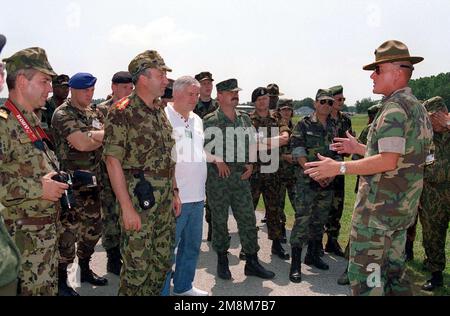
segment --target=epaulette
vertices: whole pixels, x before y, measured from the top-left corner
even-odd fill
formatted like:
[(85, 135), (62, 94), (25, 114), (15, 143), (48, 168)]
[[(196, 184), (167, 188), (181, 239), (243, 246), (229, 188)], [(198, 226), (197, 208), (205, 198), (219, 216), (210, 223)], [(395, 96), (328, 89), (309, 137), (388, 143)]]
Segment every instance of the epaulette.
[(117, 102), (115, 106), (119, 111), (124, 111), (122, 110), (126, 109), (130, 102), (130, 99), (127, 97), (124, 98)]
[(3, 107), (1, 107), (0, 110), (0, 118), (5, 119), (3, 120), (7, 120), (9, 115), (9, 110)]

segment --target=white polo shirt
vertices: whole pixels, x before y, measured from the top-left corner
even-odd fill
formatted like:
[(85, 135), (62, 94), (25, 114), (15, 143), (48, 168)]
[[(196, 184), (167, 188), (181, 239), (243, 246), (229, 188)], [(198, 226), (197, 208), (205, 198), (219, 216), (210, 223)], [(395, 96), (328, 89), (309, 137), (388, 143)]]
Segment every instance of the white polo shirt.
[(204, 132), (202, 119), (194, 113), (190, 112), (187, 122), (179, 113), (174, 110), (172, 102), (165, 107), (165, 112), (173, 128), (173, 137), (176, 143), (175, 151), (172, 149), (172, 159), (176, 161), (175, 174), (180, 197), (182, 203), (190, 203), (204, 201), (206, 197), (205, 190), (207, 175), (207, 169), (206, 156), (204, 152)]

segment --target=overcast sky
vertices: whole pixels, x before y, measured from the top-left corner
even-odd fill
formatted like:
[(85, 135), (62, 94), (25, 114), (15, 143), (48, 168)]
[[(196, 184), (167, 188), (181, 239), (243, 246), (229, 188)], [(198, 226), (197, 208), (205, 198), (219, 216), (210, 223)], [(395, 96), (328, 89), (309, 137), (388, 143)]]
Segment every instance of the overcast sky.
[(24, 1), (10, 1), (2, 0), (0, 30), (9, 39), (1, 57), (6, 57), (23, 48), (39, 46), (46, 50), (51, 64), (56, 72), (72, 75), (78, 72), (90, 72), (99, 78), (94, 98), (104, 98), (110, 91), (110, 80), (115, 71), (126, 70), (132, 58), (144, 50), (154, 49), (160, 52), (169, 67), (175, 70), (168, 76), (175, 79), (184, 75), (192, 75), (205, 70), (211, 71), (217, 82), (234, 77), (244, 90), (241, 94), (241, 102), (249, 101), (252, 91), (259, 86), (265, 86), (272, 82), (278, 83), (286, 97), (297, 99), (315, 96), (316, 90), (342, 83), (349, 105), (364, 97), (379, 98), (372, 95), (370, 73), (362, 70), (362, 66), (374, 60), (374, 51), (384, 40), (397, 39), (407, 43), (412, 55), (425, 57), (425, 61), (416, 66), (415, 78), (437, 74), (450, 71), (450, 0), (389, 0), (384, 1), (334, 0), (297, 1), (293, 0), (159, 0), (133, 0), (119, 1), (89, 0), (58, 1), (54, 0)]

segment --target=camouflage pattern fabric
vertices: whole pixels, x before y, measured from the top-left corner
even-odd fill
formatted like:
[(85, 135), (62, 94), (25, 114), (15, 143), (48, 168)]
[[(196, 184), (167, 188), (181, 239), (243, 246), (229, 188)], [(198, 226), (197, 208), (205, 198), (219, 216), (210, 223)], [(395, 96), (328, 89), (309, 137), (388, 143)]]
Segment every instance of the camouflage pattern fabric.
[(360, 225), (353, 223), (350, 240), (350, 259), (348, 269), (348, 275), (352, 290), (353, 296), (412, 296), (412, 292), (405, 275), (404, 252), (406, 240), (406, 230), (391, 231), (368, 227), (365, 225)]
[[(333, 197), (332, 185), (322, 189), (319, 184), (303, 173), (303, 169), (300, 168), (296, 185), (296, 198), (294, 204), (294, 208), (296, 213), (294, 226), (291, 235), (291, 245), (301, 247), (310, 239), (314, 241), (322, 240), (324, 229), (330, 210)], [(317, 161), (317, 154), (340, 160), (340, 156), (329, 148), (337, 134), (336, 126), (330, 116), (328, 117), (326, 129), (317, 118), (316, 113), (302, 119), (294, 129), (290, 144), (295, 161), (300, 157), (306, 157), (308, 162)]]
[(433, 140), (435, 151), (435, 163), (425, 166), (424, 187), (420, 203), (419, 214), (423, 232), (423, 246), (426, 254), (425, 265), (430, 272), (444, 271), (446, 265), (445, 250), (445, 244), (449, 221), (450, 221), (450, 133), (435, 133)]
[(31, 47), (20, 51), (8, 58), (3, 59), (7, 73), (13, 74), (22, 69), (34, 69), (52, 77), (52, 78), (58, 76), (53, 70), (48, 60), (45, 50), (39, 47)]
[[(61, 216), (61, 226), (59, 229), (59, 248), (61, 257), (60, 263), (72, 263), (75, 257), (75, 243), (77, 243), (77, 256), (81, 259), (89, 259), (95, 250), (94, 248), (101, 236), (102, 229), (101, 212), (101, 207), (98, 189), (91, 189), (82, 188), (73, 190), (76, 202), (76, 206), (70, 210), (63, 210)], [(100, 170), (99, 166), (100, 162), (102, 149), (100, 148), (92, 152), (81, 152), (69, 146), (67, 137), (76, 132), (86, 132), (94, 129), (94, 121), (102, 122), (102, 114), (92, 107), (88, 107), (85, 111), (81, 111), (73, 106), (70, 98), (56, 110), (52, 118), (52, 122), (56, 143), (56, 152), (60, 162), (62, 171), (73, 172), (77, 170), (87, 170), (93, 172), (99, 179)]]
[[(25, 218), (54, 217), (56, 223), (57, 210), (53, 202), (41, 200), (42, 190), (41, 178), (54, 170), (45, 154), (35, 147), (11, 112), (7, 117), (0, 118), (0, 203), (6, 207), (1, 212), (6, 222), (13, 222), (6, 226), (21, 255), (21, 268), (19, 274), (22, 295), (57, 295), (57, 258), (58, 254), (56, 242), (56, 224), (40, 226), (32, 225), (18, 225), (16, 221)], [(15, 104), (32, 127), (39, 126), (39, 120), (34, 113), (23, 112), (21, 104)], [(47, 147), (49, 155), (55, 162), (56, 158)], [(3, 112), (8, 113), (7, 108), (1, 108)], [(11, 258), (12, 263), (18, 259)]]
[(49, 98), (48, 98), (44, 106), (47, 110), (41, 110), (42, 113), (41, 118), (41, 125), (44, 130), (49, 137), (53, 140), (53, 135), (51, 125), (51, 121), (53, 114), (57, 107), (56, 102), (53, 96)]
[(114, 103), (113, 98), (110, 99), (105, 101), (95, 106), (101, 112), (104, 119), (106, 119), (109, 110), (110, 110)]
[(19, 272), (20, 266), (20, 253), (18, 249), (10, 235), (4, 223), (1, 211), (4, 207), (0, 203), (0, 258), (3, 258), (0, 262), (0, 288), (5, 286), (17, 280)]
[(218, 109), (219, 106), (216, 100), (212, 99), (211, 98), (211, 102), (209, 106), (205, 106), (205, 102), (204, 104), (200, 99), (196, 106), (194, 110), (194, 113), (198, 115), (199, 117), (203, 119), (205, 116), (213, 112)]
[[(258, 252), (256, 220), (249, 181), (240, 179), (245, 169), (245, 164), (248, 163), (248, 148), (255, 136), (251, 133), (250, 138), (243, 148), (238, 148), (237, 137), (231, 138), (227, 137), (226, 127), (239, 128), (243, 128), (252, 131), (251, 121), (248, 115), (242, 112), (236, 111), (236, 118), (234, 122), (228, 119), (220, 108), (208, 115), (204, 119), (204, 128), (206, 132), (209, 127), (219, 127), (224, 137), (222, 143), (211, 139), (211, 135), (205, 134), (205, 143), (207, 146), (210, 141), (215, 141), (217, 148), (222, 148), (225, 154), (227, 146), (233, 147), (235, 155), (232, 157), (222, 157), (231, 170), (231, 175), (227, 178), (219, 178), (217, 167), (214, 164), (208, 163), (208, 175), (206, 189), (207, 195), (212, 217), (212, 245), (214, 250), (219, 253), (226, 252), (229, 248), (230, 242), (227, 225), (229, 209), (230, 205), (238, 225), (238, 229), (243, 251), (247, 254), (252, 255)], [(246, 162), (238, 162), (237, 161), (238, 152), (247, 152)], [(214, 150), (211, 154), (216, 154)]]
[(140, 232), (125, 231), (122, 226), (121, 245), (121, 252), (123, 263), (120, 279), (119, 295), (143, 296), (160, 294), (164, 284), (166, 275), (171, 268), (171, 257), (175, 236), (175, 218), (172, 208), (172, 179), (154, 176), (145, 178), (153, 185), (156, 204), (153, 208), (147, 211), (142, 211), (133, 191), (138, 181), (131, 170), (139, 170), (157, 173), (174, 169), (175, 164), (171, 157), (171, 151), (176, 142), (172, 139), (172, 128), (162, 108), (151, 109), (133, 92), (130, 96), (115, 105), (110, 111), (105, 122), (105, 129), (104, 156), (112, 156), (120, 161), (125, 175), (128, 191), (136, 211), (141, 214), (142, 228)]
[[(416, 216), (423, 185), (423, 177), (426, 158), (430, 152), (433, 133), (431, 123), (425, 109), (413, 95), (410, 88), (406, 88), (397, 91), (382, 101), (382, 107), (375, 118), (368, 135), (368, 142), (365, 156), (369, 157), (384, 152), (396, 152), (401, 154), (396, 170), (369, 176), (361, 176), (352, 219), (352, 225), (356, 231), (352, 236), (350, 246), (349, 277), (354, 295), (363, 295), (367, 292), (381, 294), (403, 294), (403, 288), (400, 284), (405, 263), (403, 257), (406, 238), (406, 230), (414, 221)], [(367, 266), (373, 263), (379, 264), (378, 257), (383, 258), (380, 267), (382, 276), (387, 275), (392, 286), (387, 290), (384, 285), (378, 290), (368, 291), (366, 287)], [(373, 256), (363, 256), (375, 252), (377, 257)], [(364, 234), (371, 231), (370, 237)], [(381, 254), (377, 253), (380, 249)]]

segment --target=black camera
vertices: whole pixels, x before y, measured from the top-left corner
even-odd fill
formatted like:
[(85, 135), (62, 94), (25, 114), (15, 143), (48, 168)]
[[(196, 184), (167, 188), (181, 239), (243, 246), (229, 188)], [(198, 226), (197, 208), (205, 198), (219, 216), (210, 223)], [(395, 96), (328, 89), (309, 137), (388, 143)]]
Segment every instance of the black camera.
[(60, 200), (61, 206), (63, 210), (70, 209), (71, 209), (76, 206), (75, 205), (75, 198), (73, 192), (73, 184), (71, 175), (67, 173), (63, 172), (59, 172), (58, 174), (52, 177), (52, 180), (69, 185), (69, 187), (64, 193)]
[(136, 185), (134, 191), (135, 196), (138, 198), (139, 204), (142, 210), (148, 210), (150, 209), (156, 204), (154, 196), (154, 190), (150, 182), (145, 179), (143, 171), (133, 176), (137, 179), (140, 179), (138, 183)]

